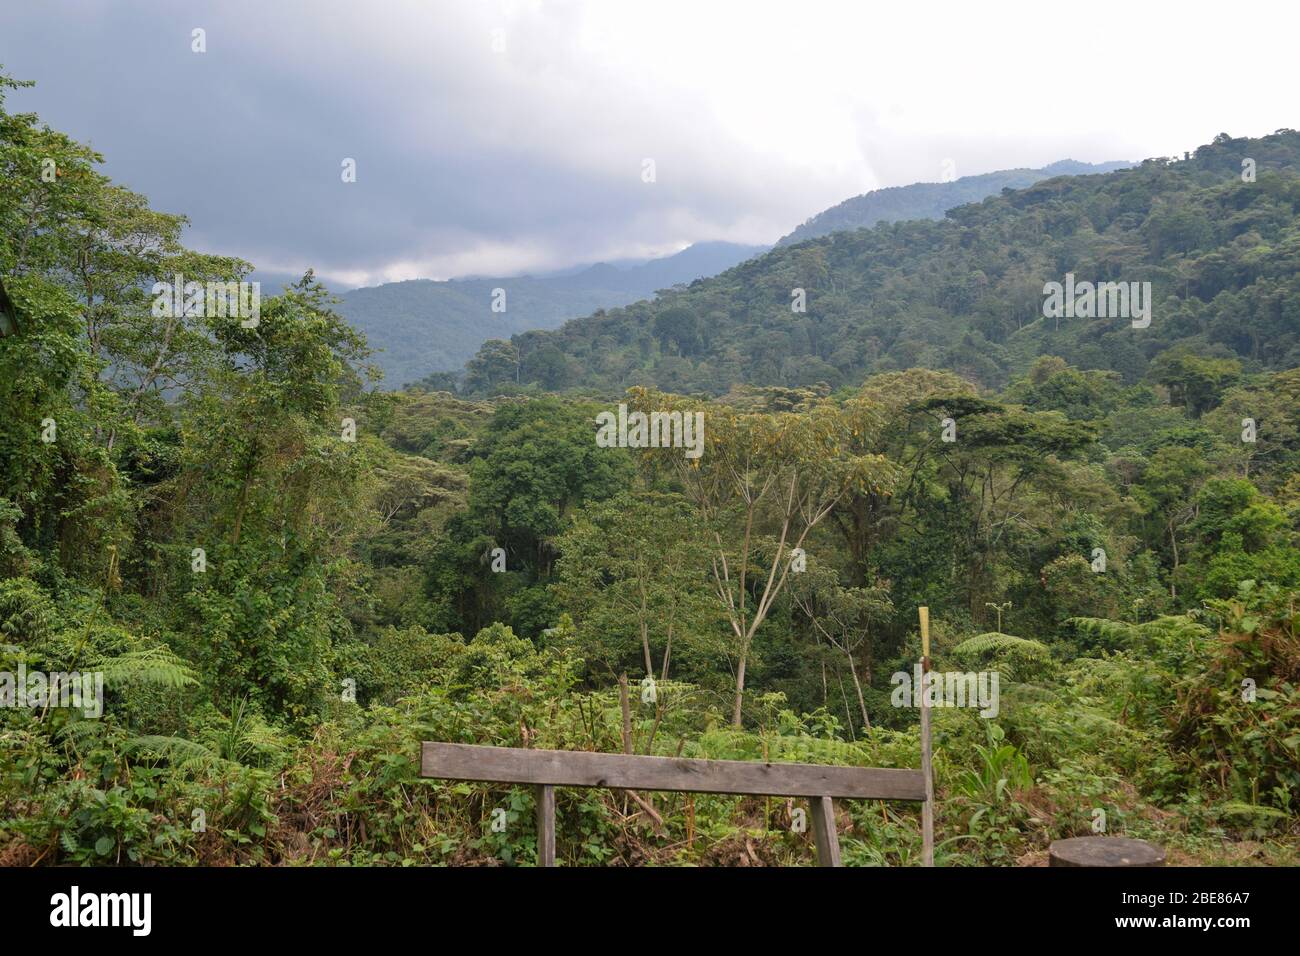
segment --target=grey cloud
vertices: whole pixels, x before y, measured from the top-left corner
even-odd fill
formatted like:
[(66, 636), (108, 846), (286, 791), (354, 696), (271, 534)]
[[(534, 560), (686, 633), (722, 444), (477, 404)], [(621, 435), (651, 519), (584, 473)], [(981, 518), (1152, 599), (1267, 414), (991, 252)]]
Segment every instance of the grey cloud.
[[(1093, 160), (1142, 155), (1140, 148), (1115, 149), (1082, 131), (1025, 138), (1025, 121), (953, 139), (893, 122), (908, 109), (931, 109), (944, 97), (911, 90), (895, 68), (870, 56), (837, 56), (845, 83), (796, 86), (807, 64), (785, 60), (694, 28), (685, 8), (619, 7), (632, 26), (610, 43), (636, 43), (639, 28), (658, 26), (657, 39), (639, 50), (583, 45), (592, 10), (608, 13), (604, 5), (322, 0), (311, 2), (110, 2), (52, 0), (0, 9), (0, 61), (12, 75), (37, 80), (38, 88), (13, 94), (10, 108), (27, 109), (105, 153), (109, 175), (149, 196), (155, 207), (191, 216), (190, 245), (248, 259), (267, 271), (289, 273), (309, 266), (343, 286), (401, 278), (541, 271), (594, 260), (664, 254), (699, 240), (768, 243), (827, 206), (874, 187), (937, 179), (939, 161), (952, 156), (958, 176), (1073, 157)], [(773, 12), (739, 5), (733, 19), (751, 26)], [(809, 13), (808, 31), (835, 26), (838, 13)], [(695, 59), (684, 69), (672, 44), (693, 38)], [(348, 156), (359, 164), (356, 184), (340, 182), (340, 162)], [(208, 53), (190, 52), (190, 30), (206, 29)], [(701, 95), (721, 78), (740, 99)], [(657, 183), (641, 182), (641, 160), (657, 163)], [(751, 75), (777, 80), (746, 99)], [(505, 29), (506, 53), (492, 52), (492, 30)], [(802, 137), (816, 148), (781, 150)], [(796, 94), (768, 108), (772, 92)], [(711, 9), (713, 30), (730, 16)], [(723, 74), (706, 72), (727, 53)], [(959, 92), (970, 84), (940, 76)]]
[[(532, 24), (541, 34), (507, 33), (507, 65), (491, 51), (490, 18), (475, 20), (471, 6), (443, 5), (404, 28), (405, 8), (366, 4), (54, 4), (0, 13), (0, 60), (11, 74), (37, 80), (37, 90), (15, 94), (11, 107), (31, 110), (105, 153), (109, 175), (148, 195), (156, 207), (191, 216), (190, 243), (288, 272), (312, 264), (320, 273), (378, 282), (395, 263), (437, 278), (439, 268), (483, 272), (563, 266), (574, 261), (673, 249), (685, 242), (714, 238), (765, 239), (746, 232), (749, 212), (764, 190), (735, 168), (709, 169), (699, 162), (720, 144), (707, 138), (691, 107), (627, 101), (618, 90), (562, 89), (549, 116), (515, 94), (521, 76), (545, 84), (552, 59), (565, 54), (566, 13)], [(642, 155), (656, 158), (659, 181), (649, 186), (640, 180)], [(356, 184), (340, 182), (341, 161), (348, 156), (359, 164)], [(190, 30), (205, 28), (208, 53), (191, 53)]]

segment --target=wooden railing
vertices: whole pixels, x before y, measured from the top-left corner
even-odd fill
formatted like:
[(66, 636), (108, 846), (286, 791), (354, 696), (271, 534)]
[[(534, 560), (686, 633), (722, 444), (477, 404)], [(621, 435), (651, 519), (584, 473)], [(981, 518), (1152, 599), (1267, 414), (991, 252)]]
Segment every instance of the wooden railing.
[(539, 866), (555, 866), (555, 786), (798, 797), (809, 797), (814, 839), (820, 866), (840, 866), (840, 858), (833, 799), (883, 799), (925, 802), (926, 796), (923, 774), (921, 770), (830, 766), (804, 764), (692, 759), (571, 751), (554, 751), (428, 742), (422, 743), (421, 777), (535, 786), (536, 795)]

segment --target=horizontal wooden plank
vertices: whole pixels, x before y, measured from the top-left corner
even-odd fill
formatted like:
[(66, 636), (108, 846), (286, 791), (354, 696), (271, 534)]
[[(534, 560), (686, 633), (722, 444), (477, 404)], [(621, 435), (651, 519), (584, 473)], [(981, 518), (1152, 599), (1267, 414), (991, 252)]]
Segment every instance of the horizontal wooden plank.
[(756, 795), (882, 799), (923, 801), (925, 784), (920, 770), (693, 759), (570, 751), (534, 750), (433, 742), (423, 742), (421, 776), (432, 778), (521, 784)]

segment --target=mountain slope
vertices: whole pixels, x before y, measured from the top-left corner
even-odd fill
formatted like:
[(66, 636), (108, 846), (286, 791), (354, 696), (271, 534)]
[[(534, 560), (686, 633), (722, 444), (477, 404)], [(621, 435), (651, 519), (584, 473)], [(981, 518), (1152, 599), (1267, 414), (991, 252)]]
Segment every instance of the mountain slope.
[[(384, 387), (396, 388), (434, 372), (460, 368), (486, 339), (507, 337), (523, 330), (553, 328), (567, 319), (653, 296), (658, 290), (716, 273), (763, 251), (766, 247), (716, 242), (695, 244), (674, 255), (628, 267), (599, 264), (572, 273), (542, 277), (476, 278), (445, 281), (414, 280), (352, 290), (343, 294), (337, 311), (364, 334), (376, 352), (373, 360), (385, 371)], [(492, 311), (494, 289), (505, 289), (505, 312)]]
[[(1078, 367), (1114, 370), (1131, 383), (1147, 374), (1152, 359), (1175, 346), (1235, 362), (1247, 370), (1300, 366), (1300, 132), (1285, 130), (1261, 139), (1233, 139), (1222, 134), (1187, 161), (1154, 160), (1103, 175), (1060, 177), (952, 210), (944, 220), (891, 223), (783, 246), (682, 291), (570, 322), (552, 332), (530, 332), (513, 338), (519, 368), (512, 381), (617, 392), (635, 384), (720, 395), (737, 383), (773, 385), (852, 384), (873, 373), (921, 366), (953, 369), (980, 383), (997, 386), (1044, 354), (1059, 355)], [(1083, 281), (1150, 282), (1155, 311), (1149, 328), (1138, 329), (1122, 318), (1044, 319), (1045, 282), (1061, 282), (1068, 271)], [(807, 312), (792, 312), (792, 291), (806, 289)], [(1242, 182), (1242, 162), (1257, 163), (1258, 181)]]
[(777, 246), (790, 245), (835, 232), (870, 227), (878, 223), (923, 219), (942, 219), (949, 209), (1000, 194), (1004, 188), (1022, 189), (1042, 180), (1059, 176), (1110, 172), (1133, 164), (1121, 161), (1092, 164), (1066, 159), (1038, 169), (1021, 168), (959, 178), (951, 182), (915, 184), (876, 190), (851, 198), (812, 217), (778, 242)]

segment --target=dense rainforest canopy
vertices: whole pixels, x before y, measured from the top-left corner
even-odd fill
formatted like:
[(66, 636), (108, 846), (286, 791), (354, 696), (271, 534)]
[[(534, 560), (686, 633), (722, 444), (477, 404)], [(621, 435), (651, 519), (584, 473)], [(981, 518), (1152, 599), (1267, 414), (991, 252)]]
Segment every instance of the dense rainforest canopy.
[[(0, 273), (15, 316), (0, 341), (0, 672), (102, 674), (103, 713), (10, 699), (0, 710), (0, 863), (515, 863), (535, 860), (530, 791), (418, 778), (419, 740), (902, 767), (919, 762), (916, 710), (894, 705), (892, 678), (917, 659), (916, 607), (931, 608), (937, 669), (999, 672), (1002, 698), (994, 718), (960, 707), (935, 711), (939, 864), (1040, 863), (1049, 840), (1104, 829), (1161, 842), (1177, 862), (1296, 863), (1300, 777), (1300, 277), (1300, 134), (1213, 142), (1189, 160), (1048, 181), (953, 211), (945, 221), (890, 224), (794, 244), (655, 300), (487, 346), (470, 367), (462, 392), (367, 390), (367, 347), (313, 274), (262, 301), (256, 324), (228, 315), (160, 315), (150, 289), (160, 280), (241, 281), (251, 265), (186, 249), (183, 220), (107, 179), (93, 150), (6, 106), (21, 85), (0, 76)], [(561, 791), (560, 858), (568, 864), (797, 862), (813, 857), (789, 802), (716, 795), (657, 795), (654, 814), (610, 791)], [(1152, 325), (1042, 318), (1042, 285), (1067, 273), (1154, 284)], [(839, 813), (846, 864), (910, 864), (921, 851), (915, 807), (845, 802)], [(616, 401), (636, 411), (704, 415), (704, 452), (598, 446), (595, 417)], [(622, 674), (658, 693), (638, 696), (625, 742), (617, 687)], [(791, 312), (793, 289), (806, 290), (807, 312)]]

